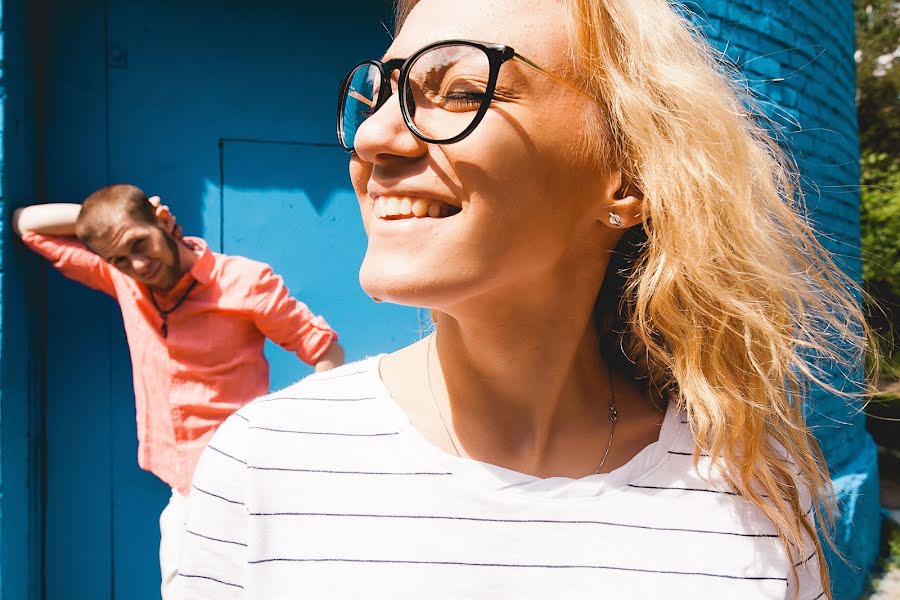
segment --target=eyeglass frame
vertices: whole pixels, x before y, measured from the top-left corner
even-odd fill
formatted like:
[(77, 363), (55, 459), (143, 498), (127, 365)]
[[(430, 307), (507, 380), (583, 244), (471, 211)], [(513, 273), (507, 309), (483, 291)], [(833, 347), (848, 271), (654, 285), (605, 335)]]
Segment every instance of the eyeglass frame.
[[(414, 136), (427, 143), (438, 144), (451, 144), (460, 141), (472, 133), (483, 119), (494, 99), (494, 94), (501, 66), (510, 60), (516, 60), (554, 80), (559, 83), (593, 99), (589, 94), (572, 83), (554, 74), (518, 53), (511, 47), (500, 44), (461, 39), (452, 39), (430, 43), (406, 58), (394, 58), (383, 62), (376, 59), (365, 60), (354, 66), (342, 79), (339, 89), (337, 124), (337, 135), (340, 145), (348, 152), (355, 152), (354, 148), (348, 147), (343, 137), (344, 110), (347, 98), (351, 97), (346, 91), (353, 76), (359, 68), (367, 65), (376, 66), (381, 76), (378, 97), (372, 104), (373, 111), (370, 117), (382, 107), (393, 94), (391, 78), (393, 72), (399, 70), (397, 88), (401, 113), (406, 126)], [(485, 98), (472, 121), (461, 133), (447, 139), (429, 138), (417, 128), (409, 112), (407, 94), (401, 93), (408, 84), (411, 67), (421, 56), (430, 51), (443, 46), (468, 46), (482, 50), (488, 58), (489, 66), (488, 82), (484, 94)], [(355, 98), (359, 101), (368, 104), (367, 99)]]

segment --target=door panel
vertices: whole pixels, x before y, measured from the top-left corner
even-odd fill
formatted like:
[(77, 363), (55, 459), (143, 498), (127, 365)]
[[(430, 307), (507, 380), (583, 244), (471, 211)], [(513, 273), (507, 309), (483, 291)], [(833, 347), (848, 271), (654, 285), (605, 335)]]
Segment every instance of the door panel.
[[(47, 598), (55, 599), (72, 598), (72, 590), (78, 590), (77, 598), (103, 598), (108, 596), (112, 574), (111, 481), (110, 426), (110, 376), (108, 346), (111, 326), (121, 327), (121, 320), (116, 318), (117, 308), (111, 298), (94, 298), (98, 293), (78, 286), (54, 273), (49, 273), (47, 285), (48, 303), (54, 305), (47, 315), (46, 326), (48, 332), (45, 358), (47, 371), (45, 448), (46, 468), (45, 545), (44, 552)], [(71, 340), (86, 340), (76, 346)]]
[[(347, 157), (334, 147), (308, 148), (309, 144), (334, 144), (334, 120), (337, 86), (343, 71), (363, 58), (380, 55), (390, 42), (380, 22), (388, 21), (389, 3), (367, 0), (306, 3), (293, 0), (48, 0), (46, 180), (48, 200), (76, 201), (104, 183), (129, 182), (165, 197), (188, 234), (204, 236), (212, 247), (270, 262), (285, 278), (292, 291), (337, 327), (353, 358), (392, 349), (417, 336), (418, 316), (415, 310), (376, 306), (358, 288), (355, 275), (365, 242), (346, 173)], [(118, 598), (147, 600), (159, 597), (158, 516), (169, 494), (165, 484), (137, 468), (134, 406), (129, 358), (118, 311), (111, 301), (51, 274), (48, 280), (47, 326), (46, 561), (45, 589), (48, 600)], [(281, 349), (269, 348), (273, 386), (286, 385), (309, 369)], [(235, 140), (292, 140), (284, 145), (263, 145)]]

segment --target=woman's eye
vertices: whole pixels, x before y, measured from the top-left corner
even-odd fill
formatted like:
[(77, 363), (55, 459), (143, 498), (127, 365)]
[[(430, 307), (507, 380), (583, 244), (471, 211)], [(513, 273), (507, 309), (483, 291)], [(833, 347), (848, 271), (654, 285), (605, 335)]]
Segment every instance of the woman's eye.
[(482, 92), (473, 92), (454, 91), (440, 97), (440, 104), (442, 108), (449, 110), (471, 110), (479, 108), (482, 104), (487, 95)]

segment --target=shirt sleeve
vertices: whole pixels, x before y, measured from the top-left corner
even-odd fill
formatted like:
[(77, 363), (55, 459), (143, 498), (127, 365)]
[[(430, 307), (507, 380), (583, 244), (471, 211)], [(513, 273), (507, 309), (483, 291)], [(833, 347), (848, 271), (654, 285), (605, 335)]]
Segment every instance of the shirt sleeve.
[(304, 304), (291, 296), (282, 278), (274, 273), (270, 267), (265, 267), (253, 289), (251, 300), (254, 323), (264, 335), (287, 350), (296, 353), (299, 358), (308, 364), (315, 364), (333, 342), (337, 340), (337, 334), (321, 316), (314, 315)]
[(247, 566), (248, 520), (246, 474), (247, 420), (241, 413), (235, 413), (221, 425), (202, 454), (195, 471), (189, 499), (189, 506), (184, 541), (175, 588), (177, 598), (188, 600), (244, 600)]
[(23, 242), (31, 249), (45, 258), (66, 277), (115, 297), (116, 293), (112, 275), (113, 268), (100, 257), (91, 251), (74, 237), (58, 236), (46, 236), (31, 232), (25, 232), (22, 236)]

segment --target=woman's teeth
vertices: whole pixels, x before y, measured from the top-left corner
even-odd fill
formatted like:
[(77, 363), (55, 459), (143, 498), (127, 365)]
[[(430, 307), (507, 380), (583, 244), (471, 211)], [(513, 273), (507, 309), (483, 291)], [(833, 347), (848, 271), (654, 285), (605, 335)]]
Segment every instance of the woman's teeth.
[(377, 217), (383, 219), (422, 218), (426, 217), (437, 218), (451, 216), (461, 211), (459, 208), (440, 201), (417, 199), (405, 197), (389, 197), (379, 196), (374, 203), (374, 210)]

